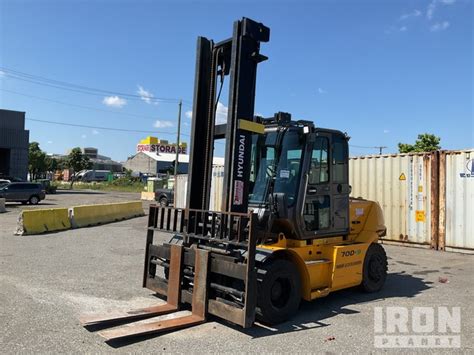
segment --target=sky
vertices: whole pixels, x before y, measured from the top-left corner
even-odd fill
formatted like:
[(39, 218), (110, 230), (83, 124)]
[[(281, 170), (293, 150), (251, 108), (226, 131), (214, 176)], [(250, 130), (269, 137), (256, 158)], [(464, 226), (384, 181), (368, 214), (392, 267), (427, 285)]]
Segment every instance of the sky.
[[(351, 155), (378, 154), (377, 146), (386, 146), (384, 152), (395, 153), (399, 142), (414, 143), (419, 133), (432, 133), (440, 137), (443, 149), (474, 148), (473, 88), (473, 6), (471, 0), (301, 1), (148, 1), (138, 0), (26, 1), (0, 0), (0, 108), (26, 112), (26, 128), (30, 130), (30, 140), (39, 142), (41, 148), (49, 153), (64, 153), (72, 147), (97, 147), (100, 154), (122, 161), (134, 154), (138, 141), (150, 135), (176, 142), (178, 99), (183, 99), (182, 140), (189, 142), (194, 81), (196, 38), (202, 36), (219, 41), (231, 37), (233, 21), (246, 16), (271, 28), (270, 41), (261, 45), (261, 53), (270, 58), (258, 66), (255, 112), (268, 117), (279, 111), (290, 112), (294, 118), (314, 121), (317, 126), (342, 130), (350, 135)], [(225, 120), (228, 97), (224, 90), (218, 110), (218, 121)], [(67, 90), (59, 88), (56, 81), (67, 82)], [(223, 145), (217, 144), (216, 153), (222, 157)], [(101, 90), (93, 93), (78, 86)]]

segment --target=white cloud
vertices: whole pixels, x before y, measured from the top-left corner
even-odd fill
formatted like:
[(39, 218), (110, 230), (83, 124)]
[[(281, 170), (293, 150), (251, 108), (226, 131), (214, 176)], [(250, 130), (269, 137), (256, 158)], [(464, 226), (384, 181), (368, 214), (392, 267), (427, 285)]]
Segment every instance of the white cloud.
[(440, 3), (443, 5), (451, 5), (455, 3), (457, 1), (455, 0), (432, 0), (430, 4), (428, 6), (426, 15), (429, 20), (433, 19), (434, 13), (437, 8), (438, 3)]
[(0, 77), (4, 77), (6, 74), (4, 71), (0, 70)]
[(153, 103), (157, 104), (158, 103), (153, 101), (154, 97), (154, 96), (151, 92), (146, 90), (140, 85), (138, 85), (138, 88), (137, 92), (140, 96), (142, 100), (149, 104)]
[(448, 21), (442, 21), (444, 22), (440, 22), (436, 23), (430, 27), (430, 31), (433, 32), (437, 32), (447, 30), (445, 29), (449, 28), (450, 24)]
[(227, 119), (228, 109), (229, 108), (220, 102), (219, 101), (217, 105), (216, 116), (216, 124), (221, 124), (226, 123)]
[(93, 129), (92, 132), (93, 135), (98, 135), (99, 133), (100, 132), (95, 129)]
[(125, 99), (121, 98), (118, 96), (108, 96), (103, 99), (103, 104), (105, 104), (107, 106), (120, 108), (126, 105), (127, 101)]
[(328, 92), (322, 88), (318, 88), (318, 93), (320, 94), (324, 94)]
[(48, 143), (46, 144), (52, 144), (54, 142), (50, 140), (46, 142)]
[(400, 16), (399, 20), (403, 21), (404, 20), (414, 17), (418, 17), (423, 13), (419, 10), (415, 9), (415, 10), (409, 13), (404, 14)]
[(386, 129), (384, 129), (383, 132), (385, 134), (390, 133), (390, 130)]
[(158, 120), (154, 123), (154, 127), (157, 128), (166, 128), (173, 127), (173, 123), (170, 121), (164, 121)]
[(407, 31), (407, 27), (405, 26), (403, 26), (399, 28), (400, 33), (401, 32), (403, 32)]
[(426, 15), (428, 19), (430, 19), (431, 20), (433, 16), (437, 5), (437, 1), (435, 0), (433, 0), (428, 6)]
[(83, 134), (81, 136), (82, 139), (86, 139), (87, 137), (87, 135)]
[[(216, 124), (219, 124), (226, 123), (227, 119), (228, 109), (228, 107), (223, 104), (219, 101), (217, 104), (216, 115)], [(191, 111), (187, 111), (186, 113), (185, 111), (185, 116), (191, 119), (192, 119), (192, 116), (193, 112)]]

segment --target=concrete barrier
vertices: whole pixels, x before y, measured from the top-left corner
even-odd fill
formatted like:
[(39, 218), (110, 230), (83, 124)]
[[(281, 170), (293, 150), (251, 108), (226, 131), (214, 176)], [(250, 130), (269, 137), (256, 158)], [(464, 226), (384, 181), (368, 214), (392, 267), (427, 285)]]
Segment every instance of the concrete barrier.
[(45, 209), (25, 210), (20, 213), (18, 220), (17, 229), (15, 233), (17, 235), (23, 235), (38, 234), (69, 229), (71, 228), (71, 225), (68, 213), (68, 208), (54, 208), (52, 209)]
[(141, 193), (141, 200), (146, 200), (151, 201), (155, 200), (155, 192), (151, 192), (143, 191)]
[(4, 198), (0, 198), (0, 213), (2, 213), (6, 212), (5, 204), (5, 200)]
[(72, 207), (70, 209), (71, 224), (73, 228), (77, 228), (98, 225), (112, 222), (145, 215), (141, 201), (135, 201), (133, 202), (115, 203), (95, 205), (88, 205)]

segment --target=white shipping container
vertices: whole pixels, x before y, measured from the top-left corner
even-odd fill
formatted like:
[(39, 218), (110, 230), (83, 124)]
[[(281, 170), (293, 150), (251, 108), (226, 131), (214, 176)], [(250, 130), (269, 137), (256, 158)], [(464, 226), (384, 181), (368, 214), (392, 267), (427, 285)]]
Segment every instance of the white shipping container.
[[(445, 166), (445, 207), (445, 211), (442, 211), (440, 223), (444, 222), (445, 236), (444, 247), (449, 248), (474, 249), (474, 165), (474, 149), (461, 151), (452, 151), (442, 152), (440, 162)], [(441, 173), (440, 183), (443, 181), (443, 174)], [(440, 227), (440, 234), (443, 234)]]
[(379, 202), (383, 210), (388, 234), (383, 239), (403, 242), (437, 246), (432, 242), (431, 221), (431, 164), (435, 155), (427, 153), (421, 154), (405, 154), (368, 156), (351, 158), (349, 164), (349, 174), (353, 197), (360, 197)]
[[(224, 167), (219, 165), (214, 165), (212, 169), (212, 174), (210, 198), (210, 205), (209, 210), (214, 211), (221, 211), (222, 195), (223, 185), (224, 171)], [(177, 208), (186, 208), (186, 202), (188, 179), (188, 174), (178, 175), (176, 194), (175, 198), (176, 202), (175, 205)]]
[(181, 174), (176, 177), (178, 178), (177, 179), (176, 186), (174, 199), (175, 201), (174, 205), (178, 208), (185, 208), (186, 204), (187, 187), (188, 175), (186, 174)]

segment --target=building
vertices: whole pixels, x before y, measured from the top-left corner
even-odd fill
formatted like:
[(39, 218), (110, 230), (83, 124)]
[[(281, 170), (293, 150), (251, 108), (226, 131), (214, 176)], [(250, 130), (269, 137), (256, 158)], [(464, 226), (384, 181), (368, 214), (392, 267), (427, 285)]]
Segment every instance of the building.
[(29, 131), (25, 129), (25, 113), (16, 111), (6, 110), (0, 109), (0, 177), (5, 176), (18, 178), (26, 180), (28, 172), (28, 159), (29, 137)]
[[(118, 162), (114, 161), (109, 157), (98, 154), (98, 149), (93, 147), (85, 147), (81, 149), (82, 153), (89, 158), (92, 163), (92, 170), (108, 170), (114, 173), (123, 171), (122, 164)], [(55, 154), (54, 157), (60, 159), (65, 159), (72, 150), (68, 150), (66, 155), (61, 155)]]
[[(178, 174), (186, 174), (188, 171), (189, 159), (189, 155), (187, 155), (187, 144), (183, 142), (177, 148), (175, 144), (171, 144), (165, 140), (161, 140), (155, 137), (148, 137), (138, 142), (136, 149), (136, 154), (128, 159), (123, 165), (126, 169), (132, 170), (133, 173), (138, 174), (158, 175), (174, 171), (174, 163), (176, 159), (176, 150), (178, 148), (179, 157)], [(213, 161), (214, 165), (224, 165), (224, 158), (215, 157)]]
[[(136, 174), (145, 174), (157, 176), (160, 174), (165, 174), (174, 171), (174, 163), (177, 155), (168, 153), (154, 153), (145, 151), (143, 152), (139, 152), (127, 160), (123, 165), (124, 168), (131, 170)], [(187, 174), (188, 172), (189, 161), (190, 155), (179, 154), (178, 174)], [(214, 165), (224, 165), (224, 158), (214, 157), (213, 162)]]

